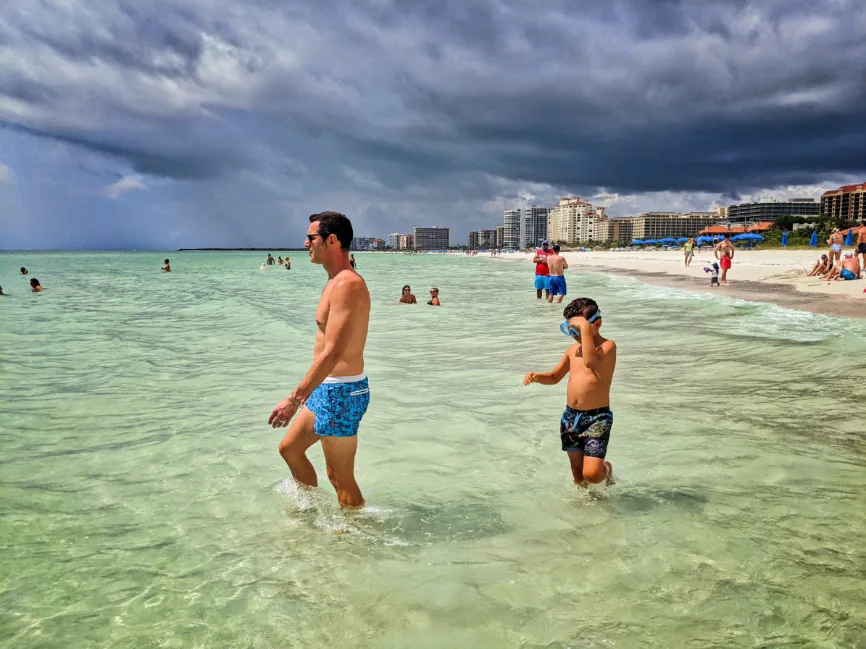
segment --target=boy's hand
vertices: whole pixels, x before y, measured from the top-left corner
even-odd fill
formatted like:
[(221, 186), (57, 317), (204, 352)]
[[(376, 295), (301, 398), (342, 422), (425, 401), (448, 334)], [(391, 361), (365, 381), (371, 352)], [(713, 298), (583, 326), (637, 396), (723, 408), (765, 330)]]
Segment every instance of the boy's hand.
[(523, 385), (525, 386), (537, 381), (537, 373), (530, 372), (525, 375), (523, 381)]

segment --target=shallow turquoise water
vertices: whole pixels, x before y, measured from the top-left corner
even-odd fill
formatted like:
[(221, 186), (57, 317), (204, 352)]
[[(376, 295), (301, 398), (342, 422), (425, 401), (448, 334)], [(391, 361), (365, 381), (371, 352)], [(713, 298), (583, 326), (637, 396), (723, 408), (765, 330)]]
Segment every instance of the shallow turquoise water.
[[(163, 253), (7, 253), (0, 255), (0, 283), (11, 296), (0, 299), (0, 647), (125, 647), (839, 647), (866, 646), (866, 444), (864, 440), (866, 324), (578, 272), (568, 276), (571, 295), (592, 295), (605, 311), (605, 331), (620, 347), (612, 404), (617, 415), (609, 455), (620, 477), (617, 487), (588, 494), (575, 489), (557, 435), (565, 387), (521, 386), (524, 371), (552, 369), (569, 342), (557, 331), (562, 309), (535, 301), (531, 265), (442, 256), (357, 255), (374, 300), (366, 364), (374, 397), (361, 429), (357, 477), (371, 507), (356, 516), (340, 513), (329, 486), (313, 496), (293, 492), (276, 448), (281, 435), (265, 425), (270, 409), (295, 385), (309, 364), (314, 333), (313, 309), (326, 275), (294, 252), (294, 270), (260, 271), (261, 253), (171, 253), (173, 274), (160, 273)], [(431, 284), (441, 289), (442, 309), (395, 304), (405, 282), (424, 300)], [(16, 269), (24, 263), (47, 289), (31, 296)], [(322, 469), (321, 451), (314, 447), (311, 458)]]

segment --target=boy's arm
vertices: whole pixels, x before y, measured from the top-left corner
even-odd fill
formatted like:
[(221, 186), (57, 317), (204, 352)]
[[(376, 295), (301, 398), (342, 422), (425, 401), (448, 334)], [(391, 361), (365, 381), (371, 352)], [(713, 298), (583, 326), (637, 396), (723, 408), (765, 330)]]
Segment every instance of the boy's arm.
[(571, 348), (566, 352), (561, 360), (552, 372), (540, 373), (530, 372), (524, 377), (523, 384), (527, 385), (531, 383), (538, 383), (546, 385), (554, 385), (559, 383), (565, 376), (568, 373), (570, 360), (569, 355)]
[[(608, 363), (615, 363), (616, 347), (614, 341), (606, 340), (602, 345), (597, 348), (591, 344), (582, 346), (582, 356), (584, 364), (587, 368), (596, 371)], [(592, 341), (592, 335), (589, 323), (584, 320), (580, 325), (582, 339)]]

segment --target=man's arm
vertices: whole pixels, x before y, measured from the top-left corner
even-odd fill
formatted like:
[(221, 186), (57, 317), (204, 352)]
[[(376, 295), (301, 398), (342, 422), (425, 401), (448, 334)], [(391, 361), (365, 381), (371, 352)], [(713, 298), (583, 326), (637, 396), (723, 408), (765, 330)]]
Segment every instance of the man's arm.
[(571, 348), (566, 352), (561, 360), (552, 372), (542, 373), (529, 372), (523, 379), (524, 386), (534, 382), (546, 385), (554, 385), (559, 383), (569, 371), (569, 352)]
[(540, 256), (536, 254), (534, 258), (533, 259), (533, 263), (535, 263), (537, 264), (542, 262), (543, 258)]
[(714, 250), (714, 257), (717, 259), (719, 259), (719, 248), (720, 244), (716, 244), (714, 247), (713, 252)]
[(362, 298), (362, 288), (359, 283), (342, 280), (334, 286), (329, 296), (329, 313), (325, 333), (325, 343), (322, 353), (317, 357), (304, 377), (292, 393), (291, 397), (303, 403), (332, 371), (345, 353), (350, 337), (350, 320)]
[(563, 258), (563, 270), (569, 268), (567, 261)]

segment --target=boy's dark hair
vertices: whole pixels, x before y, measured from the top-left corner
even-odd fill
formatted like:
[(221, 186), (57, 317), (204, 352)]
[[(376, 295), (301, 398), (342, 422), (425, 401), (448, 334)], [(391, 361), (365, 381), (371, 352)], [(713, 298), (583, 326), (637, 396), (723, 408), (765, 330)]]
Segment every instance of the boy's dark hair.
[(170, 264), (169, 259), (165, 259), (164, 262), (165, 264), (169, 264), (169, 262)]
[(555, 252), (559, 252), (560, 250), (560, 246), (559, 244), (555, 244), (553, 245), (553, 249)]
[(581, 316), (587, 319), (591, 318), (599, 309), (597, 303), (591, 298), (582, 297), (574, 300), (567, 305), (563, 312), (563, 316), (568, 320), (575, 317)]
[(319, 222), (319, 233), (323, 239), (327, 239), (332, 233), (336, 236), (340, 244), (341, 249), (346, 250), (350, 249), (353, 236), (353, 229), (350, 220), (343, 214), (333, 211), (326, 211), (319, 213), (310, 215), (309, 219), (310, 223)]

